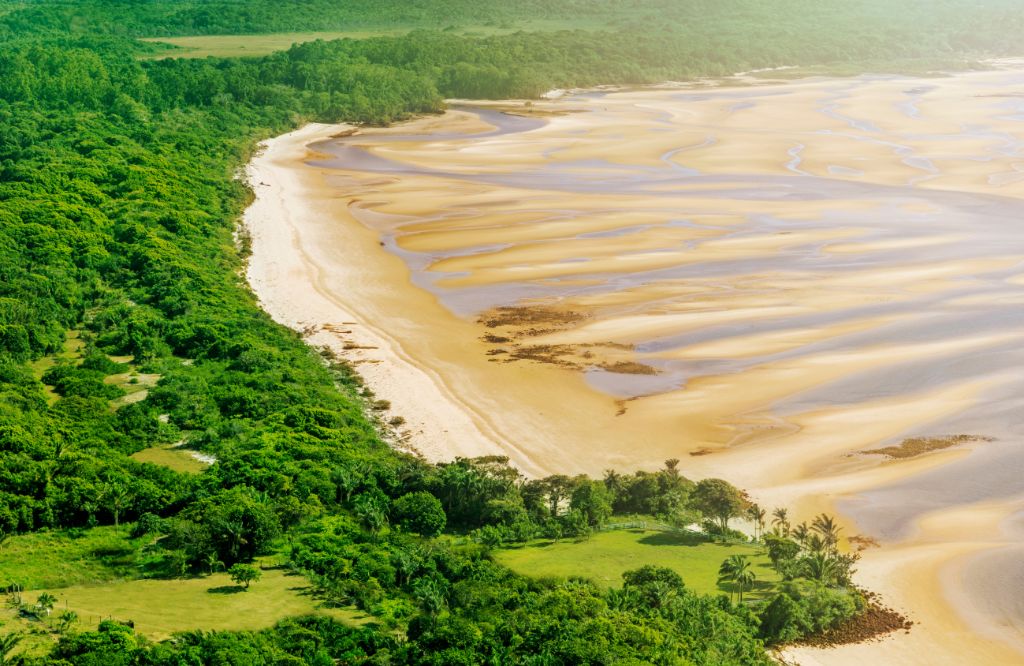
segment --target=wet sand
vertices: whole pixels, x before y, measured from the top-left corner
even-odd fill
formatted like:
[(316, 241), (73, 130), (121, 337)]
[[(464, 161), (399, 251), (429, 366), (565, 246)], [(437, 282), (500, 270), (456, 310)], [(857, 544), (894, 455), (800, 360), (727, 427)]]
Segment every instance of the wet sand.
[[(254, 241), (249, 278), (270, 314), (352, 359), (376, 393), (406, 419), (405, 440), (431, 460), (502, 452), (529, 474), (653, 468), (676, 456), (690, 477), (723, 476), (747, 488), (763, 506), (793, 506), (798, 519), (826, 509), (840, 511), (848, 534), (866, 534), (882, 545), (865, 551), (858, 578), (918, 623), (910, 635), (840, 650), (791, 650), (801, 663), (1021, 663), (1024, 614), (1011, 595), (991, 594), (992, 575), (1024, 539), (1000, 526), (1024, 507), (1022, 388), (1024, 271), (1024, 72), (1000, 71), (933, 79), (878, 77), (816, 79), (756, 87), (576, 94), (533, 105), (544, 117), (517, 117), (470, 106), (398, 126), (330, 139), (340, 128), (313, 126), (271, 141), (248, 171), (258, 199), (246, 216)], [(904, 438), (958, 434), (992, 438), (896, 461), (859, 452), (898, 444)]]

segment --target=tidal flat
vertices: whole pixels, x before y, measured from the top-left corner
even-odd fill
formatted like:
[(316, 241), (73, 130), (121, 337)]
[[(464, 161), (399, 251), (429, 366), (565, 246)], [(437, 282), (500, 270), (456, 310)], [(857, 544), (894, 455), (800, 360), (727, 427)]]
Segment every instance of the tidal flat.
[[(377, 393), (415, 416), (402, 440), (432, 459), (495, 453), (507, 455), (528, 474), (658, 467), (667, 458), (681, 458), (688, 477), (721, 476), (747, 489), (761, 505), (795, 506), (798, 520), (827, 509), (841, 512), (846, 535), (862, 534), (880, 545), (864, 550), (858, 579), (918, 623), (909, 635), (833, 650), (794, 649), (799, 663), (1020, 663), (1022, 618), (1010, 595), (990, 595), (998, 555), (1024, 545), (1011, 525), (1024, 508), (1024, 373), (1024, 204), (1024, 71), (998, 70), (926, 79), (886, 76), (577, 93), (527, 105), (456, 104), (446, 113), (383, 129), (315, 127), (273, 140), (249, 168), (259, 206), (247, 221), (254, 240), (250, 280), (268, 311), (324, 344), (348, 351)], [(914, 439), (952, 438), (959, 443), (897, 458), (867, 453)]]

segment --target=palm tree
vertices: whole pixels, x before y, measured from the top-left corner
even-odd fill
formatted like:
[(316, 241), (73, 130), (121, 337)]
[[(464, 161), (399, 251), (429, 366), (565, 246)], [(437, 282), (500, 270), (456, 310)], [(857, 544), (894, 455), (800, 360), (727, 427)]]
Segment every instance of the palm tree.
[(806, 546), (808, 539), (810, 535), (810, 531), (806, 522), (802, 522), (792, 529), (792, 536), (802, 545)]
[(811, 527), (814, 531), (820, 534), (826, 546), (830, 548), (835, 548), (838, 544), (840, 528), (833, 517), (826, 514), (822, 513), (813, 520)]
[(755, 540), (757, 540), (761, 534), (763, 534), (764, 523), (767, 514), (765, 510), (756, 504), (752, 504), (748, 509), (748, 515), (754, 523), (755, 527)]
[(224, 539), (228, 542), (229, 550), (229, 554), (232, 561), (239, 559), (241, 549), (248, 543), (246, 526), (241, 520), (235, 519), (230, 519), (223, 522), (221, 527)]
[(36, 603), (36, 607), (43, 611), (48, 617), (57, 602), (57, 598), (52, 594), (45, 592), (38, 596)]
[(220, 560), (216, 551), (211, 550), (204, 556), (203, 561), (207, 568), (210, 575), (214, 573), (217, 568), (224, 568), (224, 563)]
[(618, 499), (622, 492), (623, 488), (623, 481), (621, 475), (613, 469), (610, 469), (605, 471), (603, 479), (604, 485), (611, 492), (613, 504)]
[(98, 499), (106, 502), (113, 516), (115, 527), (115, 531), (119, 531), (119, 522), (121, 514), (130, 504), (132, 497), (130, 490), (123, 483), (117, 482), (113, 482), (105, 485)]
[(9, 634), (0, 635), (0, 666), (17, 664), (22, 662), (21, 657), (13, 657), (11, 654), (23, 639), (23, 635), (19, 633), (11, 633)]
[[(756, 575), (751, 567), (749, 562), (745, 556), (739, 555), (732, 555), (723, 562), (719, 570), (719, 583), (726, 582), (732, 583), (739, 593), (739, 603), (742, 603), (744, 591), (752, 587), (756, 579)], [(730, 600), (733, 592), (730, 589)]]
[(789, 536), (790, 528), (788, 518), (788, 510), (784, 508), (774, 509), (772, 525), (776, 528), (777, 532), (784, 536)]
[(838, 566), (836, 561), (828, 554), (820, 552), (810, 554), (802, 560), (805, 575), (809, 578), (820, 582), (826, 585), (831, 584), (835, 579), (838, 572)]
[(58, 617), (59, 621), (58, 632), (63, 635), (67, 633), (70, 629), (79, 619), (76, 612), (70, 610), (66, 610)]
[(814, 553), (827, 553), (829, 550), (824, 540), (817, 534), (810, 533), (802, 543), (806, 549)]

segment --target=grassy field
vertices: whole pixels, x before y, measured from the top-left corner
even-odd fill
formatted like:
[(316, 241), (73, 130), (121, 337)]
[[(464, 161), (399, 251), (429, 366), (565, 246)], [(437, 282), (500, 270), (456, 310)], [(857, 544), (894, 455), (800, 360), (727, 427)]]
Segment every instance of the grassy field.
[(522, 547), (497, 551), (494, 556), (497, 561), (520, 573), (534, 577), (582, 577), (614, 587), (621, 586), (623, 572), (648, 564), (671, 568), (679, 573), (689, 588), (701, 594), (728, 593), (728, 587), (717, 584), (718, 570), (723, 560), (734, 554), (745, 555), (751, 560), (758, 582), (754, 590), (745, 596), (756, 598), (769, 590), (779, 579), (759, 547), (706, 542), (698, 536), (642, 529), (599, 532), (583, 542), (563, 541), (556, 543), (545, 541), (534, 542)]
[(333, 40), (346, 38), (361, 39), (376, 36), (403, 34), (407, 31), (393, 30), (379, 30), (320, 32), (301, 32), (255, 35), (222, 35), (152, 38), (147, 38), (142, 41), (170, 44), (179, 48), (143, 56), (149, 58), (182, 57), (188, 58), (261, 56), (276, 51), (288, 49), (294, 44), (317, 40)]
[(108, 582), (138, 576), (136, 554), (143, 540), (128, 538), (130, 526), (122, 525), (119, 532), (111, 526), (98, 527), (87, 530), (67, 530), (31, 533), (11, 537), (0, 546), (0, 588), (16, 583), (26, 590)]
[(131, 620), (139, 633), (157, 641), (169, 637), (172, 633), (191, 630), (248, 630), (268, 627), (287, 617), (320, 613), (352, 626), (374, 621), (373, 617), (354, 609), (323, 608), (306, 579), (277, 566), (280, 556), (270, 556), (257, 561), (263, 568), (261, 579), (246, 590), (234, 584), (227, 573), (184, 579), (140, 579), (140, 549), (149, 538), (129, 539), (130, 525), (117, 530), (107, 526), (83, 530), (41, 532), (11, 537), (0, 548), (0, 588), (16, 584), (23, 589), (22, 601), (29, 604), (46, 591), (58, 598), (50, 619), (43, 622), (21, 617), (13, 606), (0, 606), (0, 634), (22, 632), (29, 636), (20, 651), (24, 654), (43, 654), (52, 641), (58, 617), (65, 610), (75, 611), (79, 618), (77, 629), (93, 629), (102, 619)]
[[(444, 26), (390, 26), (378, 28), (369, 27), (357, 30), (317, 32), (297, 32), (251, 35), (213, 35), (145, 38), (141, 41), (157, 44), (168, 44), (178, 48), (141, 55), (144, 58), (159, 58), (176, 57), (193, 58), (216, 57), (255, 57), (290, 48), (294, 44), (317, 40), (362, 39), (373, 37), (403, 35), (418, 27), (440, 29)], [(470, 36), (481, 36), (512, 33), (519, 30), (540, 31), (555, 31), (565, 29), (597, 29), (609, 27), (607, 20), (581, 21), (534, 20), (502, 25), (490, 25), (450, 26), (443, 29), (448, 33)]]
[(131, 458), (139, 462), (164, 466), (178, 472), (199, 474), (204, 471), (209, 465), (193, 456), (191, 450), (171, 445), (160, 445), (141, 450), (132, 455)]
[[(365, 624), (373, 619), (362, 612), (348, 609), (324, 609), (312, 595), (308, 580), (283, 569), (263, 569), (261, 579), (246, 590), (234, 584), (226, 573), (216, 573), (206, 577), (175, 580), (142, 580), (124, 581), (98, 586), (75, 586), (48, 590), (59, 600), (54, 609), (54, 616), (67, 609), (77, 612), (82, 628), (93, 627), (100, 621), (109, 618), (134, 621), (136, 631), (155, 640), (162, 640), (176, 632), (194, 630), (250, 630), (266, 628), (287, 617), (314, 614), (325, 614), (347, 624)], [(24, 594), (25, 602), (32, 602), (42, 591)]]
[[(41, 357), (29, 364), (34, 376), (41, 381), (42, 376), (52, 367), (61, 361), (80, 362), (85, 343), (80, 336), (80, 331), (72, 329), (68, 332), (61, 353), (54, 355)], [(52, 386), (44, 385), (44, 391), (48, 400), (52, 404), (58, 400), (60, 396), (55, 392)]]

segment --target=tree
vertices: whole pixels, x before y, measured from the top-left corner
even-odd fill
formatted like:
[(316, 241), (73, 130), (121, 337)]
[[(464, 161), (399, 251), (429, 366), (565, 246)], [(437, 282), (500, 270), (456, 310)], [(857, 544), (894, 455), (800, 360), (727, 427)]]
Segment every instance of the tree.
[(356, 496), (353, 502), (353, 510), (367, 529), (376, 534), (388, 525), (388, 498), (378, 489), (374, 488), (369, 491), (363, 492)]
[(571, 510), (579, 511), (585, 516), (588, 524), (592, 527), (601, 526), (612, 514), (611, 494), (602, 482), (586, 480), (580, 483), (572, 492), (570, 503)]
[(732, 555), (723, 562), (719, 570), (719, 583), (726, 582), (732, 583), (738, 591), (739, 595), (739, 602), (742, 603), (744, 591), (751, 588), (756, 579), (756, 575), (746, 557), (742, 555)]
[(238, 563), (232, 566), (228, 571), (232, 581), (239, 585), (243, 585), (245, 589), (249, 588), (251, 583), (260, 581), (262, 575), (261, 571), (256, 567), (251, 565)]
[(765, 544), (774, 569), (785, 578), (796, 575), (796, 559), (801, 551), (800, 545), (791, 539), (774, 534), (766, 534), (765, 539)]
[(44, 592), (38, 596), (35, 606), (46, 615), (49, 616), (57, 602), (57, 598), (53, 595), (47, 592)]
[(766, 515), (767, 515), (765, 510), (756, 504), (752, 504), (748, 509), (748, 515), (753, 522), (755, 527), (755, 532), (754, 537), (756, 541), (763, 533)]
[(801, 560), (804, 575), (809, 579), (818, 581), (825, 585), (829, 585), (834, 584), (839, 574), (839, 569), (836, 561), (829, 554), (822, 552), (815, 552), (808, 555)]
[(788, 594), (780, 593), (774, 597), (761, 613), (760, 618), (760, 635), (768, 645), (790, 642), (800, 637), (806, 633), (810, 625), (805, 609)]
[(789, 536), (790, 526), (788, 518), (788, 510), (785, 508), (778, 508), (773, 511), (773, 518), (772, 523), (777, 532), (782, 536)]
[(119, 530), (119, 524), (122, 513), (130, 504), (132, 500), (132, 495), (130, 490), (124, 481), (115, 481), (105, 485), (102, 490), (100, 496), (100, 501), (106, 504), (114, 520), (115, 530)]
[(560, 512), (561, 502), (569, 496), (573, 485), (573, 480), (569, 477), (565, 475), (551, 475), (542, 480), (548, 498), (550, 515), (554, 516), (558, 516)]
[(211, 550), (203, 557), (203, 563), (207, 568), (208, 573), (212, 575), (218, 568), (223, 569), (224, 565), (220, 560), (216, 552)]
[(609, 469), (604, 472), (603, 481), (604, 484), (611, 494), (613, 505), (623, 489), (623, 480), (621, 475), (614, 469)]
[(806, 522), (801, 522), (790, 531), (791, 536), (800, 544), (806, 546), (810, 534), (810, 530)]
[(823, 513), (814, 518), (811, 525), (811, 529), (815, 532), (820, 535), (826, 548), (835, 549), (838, 545), (839, 533), (841, 529), (832, 516)]
[(586, 515), (582, 512), (576, 509), (572, 509), (556, 519), (562, 526), (562, 532), (563, 536), (570, 538), (582, 539), (589, 536), (591, 532)]
[(439, 535), (444, 530), (446, 523), (446, 516), (440, 501), (433, 494), (423, 491), (405, 494), (391, 504), (391, 516), (395, 524), (405, 530), (417, 533), (427, 537), (433, 537)]
[(11, 655), (24, 638), (21, 633), (9, 633), (0, 635), (0, 666), (16, 665), (22, 662), (21, 658)]
[(696, 486), (690, 496), (691, 505), (707, 517), (717, 521), (719, 526), (723, 533), (727, 533), (729, 520), (739, 515), (744, 507), (745, 502), (739, 490), (727, 482), (721, 479), (710, 478), (701, 480)]
[(79, 618), (76, 612), (69, 610), (65, 610), (58, 618), (59, 622), (58, 631), (61, 634), (65, 634), (70, 630), (73, 625), (77, 623)]

